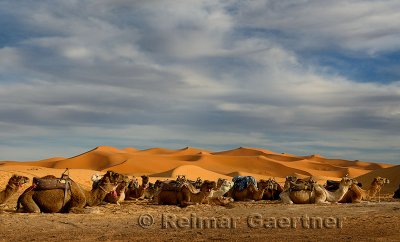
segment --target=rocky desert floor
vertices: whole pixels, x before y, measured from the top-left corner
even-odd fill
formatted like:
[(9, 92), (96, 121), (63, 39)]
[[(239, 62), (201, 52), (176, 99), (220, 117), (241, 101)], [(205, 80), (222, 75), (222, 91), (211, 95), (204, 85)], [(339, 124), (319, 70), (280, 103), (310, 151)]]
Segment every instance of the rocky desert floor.
[(339, 241), (400, 241), (400, 201), (387, 198), (379, 202), (364, 202), (360, 204), (300, 205), (283, 205), (277, 202), (236, 202), (227, 207), (204, 205), (195, 205), (184, 208), (180, 208), (176, 206), (166, 206), (154, 205), (146, 201), (126, 201), (120, 205), (108, 204), (101, 206), (87, 209), (87, 214), (32, 214), (14, 213), (13, 208), (16, 201), (9, 201), (6, 207), (2, 208), (0, 215), (0, 241), (149, 241), (206, 241), (210, 240), (223, 241)]

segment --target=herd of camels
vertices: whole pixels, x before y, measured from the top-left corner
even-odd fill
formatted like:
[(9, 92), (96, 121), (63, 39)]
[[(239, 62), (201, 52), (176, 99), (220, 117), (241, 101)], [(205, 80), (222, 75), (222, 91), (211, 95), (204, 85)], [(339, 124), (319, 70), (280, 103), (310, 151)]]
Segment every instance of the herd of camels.
[[(182, 207), (195, 204), (201, 204), (226, 205), (234, 201), (280, 200), (285, 204), (307, 204), (314, 203), (318, 204), (341, 203), (358, 203), (364, 200), (374, 199), (380, 192), (381, 188), (390, 180), (380, 177), (374, 178), (368, 190), (361, 189), (362, 185), (355, 180), (346, 176), (339, 181), (328, 181), (323, 185), (316, 183), (312, 177), (305, 179), (300, 179), (293, 176), (288, 176), (283, 187), (273, 179), (256, 181), (252, 176), (234, 177), (234, 182), (219, 178), (217, 182), (199, 178), (195, 181), (188, 180), (185, 176), (178, 176), (176, 180), (157, 181), (153, 184), (149, 182), (149, 176), (142, 176), (140, 185), (137, 178), (128, 176), (111, 171), (107, 171), (104, 175), (93, 175), (92, 180), (92, 189), (88, 190), (72, 180), (65, 172), (60, 179), (51, 175), (40, 178), (33, 178), (32, 186), (28, 188), (19, 196), (16, 207), (17, 212), (37, 213), (82, 212), (85, 207), (92, 207), (107, 203), (119, 204), (125, 200), (147, 199), (154, 204), (165, 205), (177, 205)], [(4, 190), (0, 192), (0, 204), (3, 204), (25, 184), (30, 182), (29, 178), (17, 175), (13, 175), (9, 180)], [(400, 186), (393, 197), (400, 198)]]

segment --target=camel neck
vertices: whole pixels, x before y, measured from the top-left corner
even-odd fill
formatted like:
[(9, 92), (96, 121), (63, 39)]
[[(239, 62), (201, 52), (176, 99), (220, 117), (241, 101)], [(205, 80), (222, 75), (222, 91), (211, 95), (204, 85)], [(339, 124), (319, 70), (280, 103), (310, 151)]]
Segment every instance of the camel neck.
[(1, 192), (0, 193), (0, 204), (4, 203), (19, 189), (17, 188), (13, 187), (9, 184), (7, 184), (6, 188)]
[(104, 199), (107, 194), (107, 193), (103, 191), (99, 186), (98, 188), (92, 189), (92, 190), (87, 192), (87, 205), (90, 206), (96, 206), (100, 204)]

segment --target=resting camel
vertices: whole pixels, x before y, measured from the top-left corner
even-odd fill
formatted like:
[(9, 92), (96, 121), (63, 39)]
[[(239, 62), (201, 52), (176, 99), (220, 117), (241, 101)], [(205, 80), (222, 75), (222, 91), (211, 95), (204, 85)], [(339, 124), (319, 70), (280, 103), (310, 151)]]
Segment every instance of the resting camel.
[(133, 178), (133, 180), (131, 184), (129, 185), (126, 194), (126, 198), (124, 199), (128, 200), (143, 199), (145, 191), (149, 188), (149, 177), (144, 175), (140, 177), (142, 178), (142, 184), (138, 186), (136, 182), (138, 181), (137, 180), (136, 178)]
[(217, 184), (216, 189), (211, 191), (210, 197), (220, 197), (225, 195), (233, 186), (233, 182), (226, 180), (228, 179), (223, 179), (219, 178), (217, 182)]
[(42, 212), (47, 213), (70, 212), (74, 209), (80, 209), (86, 206), (96, 206), (100, 204), (108, 193), (115, 189), (119, 183), (125, 180), (127, 177), (109, 170), (100, 180), (96, 186), (90, 191), (85, 190), (81, 186), (70, 179), (70, 186), (67, 193), (62, 189), (38, 190), (33, 186), (24, 191), (24, 193), (18, 198), (17, 207), (17, 211), (32, 213), (38, 213)]
[(129, 182), (129, 180), (124, 181), (120, 183), (119, 183), (115, 190), (114, 190), (107, 194), (105, 198), (104, 199), (105, 202), (117, 204), (118, 205), (125, 200), (125, 191), (128, 186)]
[(348, 190), (351, 185), (357, 182), (347, 177), (343, 177), (340, 183), (339, 189), (334, 192), (331, 192), (325, 189), (322, 185), (314, 184), (312, 190), (294, 190), (288, 189), (284, 191), (279, 195), (283, 203), (288, 204), (300, 204), (315, 203), (320, 204), (335, 203), (342, 199)]
[(202, 184), (199, 191), (195, 189), (193, 185), (187, 182), (182, 183), (175, 181), (171, 181), (162, 185), (158, 194), (157, 193), (157, 198), (158, 204), (163, 205), (161, 204), (168, 205), (178, 205), (182, 207), (195, 204), (208, 203), (207, 199), (212, 189), (216, 187), (216, 182), (212, 181), (205, 180)]
[(4, 190), (0, 192), (0, 204), (3, 204), (7, 202), (9, 198), (13, 195), (25, 184), (29, 182), (29, 178), (25, 177), (26, 176), (13, 175), (9, 180)]
[(265, 183), (266, 189), (264, 192), (262, 200), (279, 200), (280, 198), (279, 196), (280, 194), (283, 190), (279, 183), (276, 182), (275, 179), (271, 179), (271, 178), (267, 180), (260, 179), (259, 183)]
[(362, 201), (360, 200), (365, 200), (370, 199), (374, 197), (378, 194), (380, 193), (381, 189), (384, 185), (385, 184), (389, 183), (389, 179), (380, 177), (375, 177), (371, 184), (369, 189), (367, 190), (362, 189), (358, 184), (352, 184), (349, 190), (339, 202), (342, 203), (358, 203)]
[(203, 182), (201, 178), (199, 177), (195, 180), (197, 181), (188, 180), (188, 182), (190, 182), (196, 189), (200, 189), (201, 186)]
[(257, 201), (261, 200), (265, 191), (267, 187), (267, 183), (260, 183), (258, 188), (252, 184), (248, 185), (244, 190), (240, 191), (232, 187), (227, 194), (228, 197), (232, 197), (235, 201), (245, 201), (252, 200)]

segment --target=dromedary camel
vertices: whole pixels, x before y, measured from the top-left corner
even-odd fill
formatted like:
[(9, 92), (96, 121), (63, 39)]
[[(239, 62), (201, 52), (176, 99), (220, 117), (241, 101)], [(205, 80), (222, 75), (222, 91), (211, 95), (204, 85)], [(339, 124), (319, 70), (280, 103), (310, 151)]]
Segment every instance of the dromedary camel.
[(219, 178), (217, 182), (217, 184), (216, 189), (211, 191), (210, 197), (220, 197), (225, 195), (233, 186), (233, 182), (226, 180), (228, 179), (223, 179)]
[(119, 183), (126, 180), (126, 176), (110, 171), (108, 171), (101, 179), (95, 187), (90, 191), (85, 190), (79, 185), (70, 179), (70, 187), (67, 193), (62, 189), (38, 190), (33, 186), (29, 188), (19, 197), (17, 205), (17, 211), (32, 213), (38, 213), (43, 212), (48, 213), (69, 212), (74, 209), (80, 209), (86, 206), (96, 206), (100, 204), (108, 193), (115, 189)]
[(389, 179), (380, 177), (375, 177), (372, 182), (368, 190), (365, 190), (361, 188), (358, 184), (353, 184), (348, 191), (339, 202), (342, 203), (358, 203), (362, 201), (363, 200), (369, 200), (374, 197), (378, 194), (380, 193), (381, 189), (385, 184), (389, 183)]
[(126, 200), (130, 200), (143, 199), (144, 197), (145, 192), (149, 187), (149, 177), (145, 175), (144, 175), (140, 177), (142, 178), (142, 183), (139, 187), (137, 184), (137, 180), (138, 179), (134, 178), (133, 179), (129, 185), (127, 190), (126, 193)]
[(347, 177), (343, 177), (340, 183), (339, 189), (334, 192), (331, 192), (325, 189), (322, 185), (314, 184), (312, 190), (294, 190), (288, 189), (284, 191), (279, 195), (283, 203), (288, 204), (300, 204), (315, 203), (320, 204), (335, 203), (342, 199), (348, 190), (351, 185), (357, 182)]
[(0, 205), (6, 203), (9, 198), (13, 195), (25, 184), (29, 182), (29, 178), (28, 178), (24, 176), (14, 175), (9, 179), (8, 183), (3, 191), (0, 192)]
[(257, 187), (252, 184), (249, 185), (241, 191), (234, 187), (231, 188), (227, 194), (227, 196), (232, 198), (236, 201), (247, 201), (251, 200), (258, 201), (262, 199), (265, 191), (267, 187), (267, 183), (261, 182), (263, 183), (258, 183), (259, 187)]
[(262, 200), (279, 200), (280, 198), (279, 196), (283, 189), (280, 184), (275, 181), (275, 179), (271, 178), (267, 180), (260, 179), (262, 180), (259, 181), (260, 187), (261, 183), (264, 183), (266, 188), (266, 189), (264, 192)]
[(193, 185), (188, 182), (172, 181), (167, 182), (169, 183), (164, 183), (161, 187), (156, 199), (158, 204), (173, 205), (178, 205), (182, 207), (194, 204), (207, 203), (207, 199), (212, 189), (216, 187), (216, 182), (212, 181), (205, 180), (202, 184), (199, 191), (195, 189)]
[(105, 198), (104, 199), (105, 202), (117, 204), (118, 205), (125, 200), (125, 191), (128, 186), (129, 182), (129, 180), (126, 180), (120, 183), (119, 183), (115, 190), (114, 190), (107, 194)]

